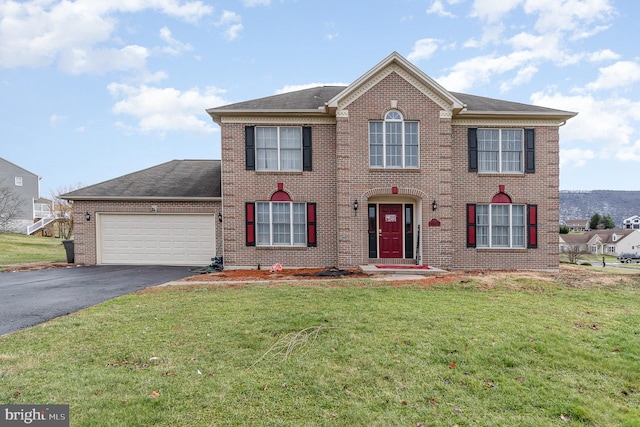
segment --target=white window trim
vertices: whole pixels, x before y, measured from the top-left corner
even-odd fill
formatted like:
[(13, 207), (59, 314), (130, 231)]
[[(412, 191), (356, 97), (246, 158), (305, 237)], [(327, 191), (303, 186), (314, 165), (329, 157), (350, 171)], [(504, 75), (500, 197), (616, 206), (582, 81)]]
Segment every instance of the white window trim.
[[(255, 149), (255, 170), (262, 172), (303, 172), (303, 134), (301, 126), (256, 126)], [(280, 132), (282, 128), (296, 128), (300, 129), (299, 162), (301, 168), (293, 169), (282, 169), (281, 146), (281, 137)], [(277, 168), (275, 169), (261, 168), (260, 162), (257, 131), (260, 128), (275, 128), (277, 131)]]
[[(374, 120), (369, 122), (368, 129), (369, 167), (373, 169), (420, 169), (420, 125), (419, 121), (407, 121), (399, 111), (395, 110), (390, 110), (385, 115), (385, 119), (381, 121), (379, 120)], [(402, 122), (402, 129), (401, 158), (402, 162), (401, 166), (387, 166), (387, 155), (386, 151), (387, 147), (387, 134), (385, 124), (388, 122)], [(417, 127), (417, 164), (414, 166), (406, 166), (406, 143), (405, 139), (406, 135), (405, 123), (416, 123)], [(371, 123), (382, 123), (382, 165), (371, 165)], [(387, 119), (387, 116), (393, 113), (397, 113), (400, 119)]]
[[(307, 208), (306, 203), (302, 202), (284, 201), (265, 201), (261, 202), (256, 202), (256, 247), (306, 247), (308, 239), (307, 230)], [(274, 243), (273, 211), (273, 204), (289, 204), (289, 216), (290, 220), (289, 225), (289, 244), (279, 244)], [(261, 224), (258, 220), (258, 213), (259, 209), (258, 206), (262, 204), (269, 204), (269, 244), (260, 243), (259, 238), (259, 229)], [(299, 243), (294, 243), (294, 213), (293, 208), (295, 204), (304, 205), (304, 221), (303, 221), (305, 233), (304, 241)]]
[[(487, 239), (488, 245), (475, 244), (477, 248), (486, 249), (525, 249), (527, 245), (527, 232), (526, 205), (520, 204), (497, 204), (495, 203), (491, 204), (476, 204), (476, 233), (480, 227), (477, 217), (477, 206), (488, 206), (488, 212)], [(498, 246), (492, 244), (492, 219), (492, 206), (504, 206), (509, 206), (509, 246)], [(513, 217), (513, 206), (522, 206), (523, 208), (524, 221), (523, 225), (518, 227), (523, 228), (523, 245), (515, 246), (513, 242), (514, 237), (513, 228), (514, 230)], [(477, 234), (476, 234), (476, 242), (480, 242)]]
[[(478, 128), (476, 132), (483, 131), (498, 130), (498, 171), (481, 170), (481, 164), (479, 158), (478, 159), (478, 174), (524, 174), (525, 164), (526, 161), (525, 156), (525, 139), (524, 128)], [(503, 167), (502, 154), (502, 131), (513, 131), (517, 130), (521, 131), (521, 141), (522, 145), (521, 152), (521, 171), (502, 171)], [(485, 152), (487, 150), (480, 150), (479, 145), (479, 136), (478, 138), (478, 156), (481, 152)]]
[(14, 182), (15, 186), (23, 186), (23, 177), (19, 176), (17, 176), (14, 178)]

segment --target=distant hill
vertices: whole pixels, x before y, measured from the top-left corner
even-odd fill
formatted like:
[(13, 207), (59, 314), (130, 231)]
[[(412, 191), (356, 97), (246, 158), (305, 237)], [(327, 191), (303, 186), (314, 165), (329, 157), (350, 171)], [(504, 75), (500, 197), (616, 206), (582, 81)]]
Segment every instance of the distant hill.
[(640, 215), (640, 191), (623, 191), (603, 190), (581, 191), (565, 191), (560, 191), (560, 221), (575, 219), (590, 219), (593, 214), (598, 213), (602, 215), (611, 215), (617, 228), (621, 228), (623, 220), (634, 215)]

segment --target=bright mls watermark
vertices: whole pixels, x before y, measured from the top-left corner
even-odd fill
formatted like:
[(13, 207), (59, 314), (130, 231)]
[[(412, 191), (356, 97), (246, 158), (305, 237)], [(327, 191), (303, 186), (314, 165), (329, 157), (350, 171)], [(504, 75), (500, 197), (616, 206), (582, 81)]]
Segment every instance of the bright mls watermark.
[(69, 427), (69, 405), (0, 405), (0, 427), (30, 426), (41, 427)]

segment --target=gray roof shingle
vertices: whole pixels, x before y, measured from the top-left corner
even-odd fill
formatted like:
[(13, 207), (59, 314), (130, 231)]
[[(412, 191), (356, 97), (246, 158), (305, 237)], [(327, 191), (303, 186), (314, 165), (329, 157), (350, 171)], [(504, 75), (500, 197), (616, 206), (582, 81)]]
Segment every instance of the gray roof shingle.
[[(300, 90), (227, 105), (219, 107), (207, 109), (208, 113), (213, 116), (238, 113), (300, 112), (313, 112), (322, 113), (321, 107), (341, 92), (348, 86), (320, 86), (312, 88)], [(465, 113), (490, 113), (539, 115), (567, 115), (572, 116), (576, 113), (533, 105), (455, 92), (448, 92), (467, 106)]]
[(72, 200), (102, 200), (153, 199), (157, 200), (168, 199), (178, 199), (221, 198), (221, 160), (173, 160), (168, 162), (103, 182), (63, 194), (62, 198)]

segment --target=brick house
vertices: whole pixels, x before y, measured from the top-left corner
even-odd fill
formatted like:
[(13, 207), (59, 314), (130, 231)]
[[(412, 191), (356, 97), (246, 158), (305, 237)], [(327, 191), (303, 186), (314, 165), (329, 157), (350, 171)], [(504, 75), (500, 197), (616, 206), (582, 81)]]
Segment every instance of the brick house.
[[(576, 113), (448, 91), (395, 51), (350, 85), (319, 87), (208, 109), (207, 113), (221, 127), (220, 201), (222, 209), (221, 237), (225, 268), (254, 268), (280, 262), (286, 267), (355, 267), (366, 264), (421, 264), (450, 269), (558, 269), (559, 173), (559, 127)], [(80, 203), (82, 193), (70, 196)]]

